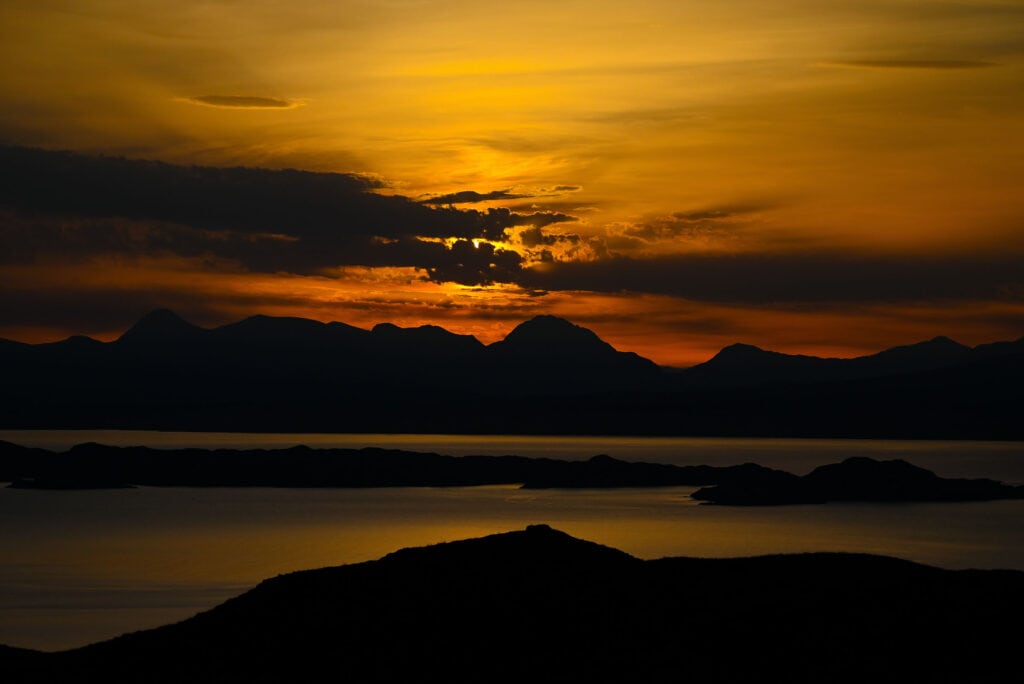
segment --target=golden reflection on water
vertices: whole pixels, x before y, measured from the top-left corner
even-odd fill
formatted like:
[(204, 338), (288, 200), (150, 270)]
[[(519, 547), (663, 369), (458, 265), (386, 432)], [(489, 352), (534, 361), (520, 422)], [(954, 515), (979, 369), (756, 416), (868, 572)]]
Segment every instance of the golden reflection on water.
[(827, 550), (881, 553), (947, 567), (1024, 567), (1023, 501), (964, 504), (841, 505), (750, 508), (699, 506), (689, 498), (692, 488), (596, 490), (522, 490), (512, 486), (466, 488), (316, 489), (149, 489), (67, 492), (0, 490), (0, 620), (0, 643), (52, 649), (80, 645), (127, 631), (183, 619), (279, 573), (376, 559), (398, 549), (521, 529), (532, 523), (547, 523), (572, 535), (621, 549), (639, 557), (687, 556), (716, 557)]

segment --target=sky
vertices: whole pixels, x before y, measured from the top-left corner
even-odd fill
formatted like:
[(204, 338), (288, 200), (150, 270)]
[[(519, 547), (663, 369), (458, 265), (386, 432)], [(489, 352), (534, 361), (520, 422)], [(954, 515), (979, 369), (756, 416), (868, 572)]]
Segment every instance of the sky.
[(0, 175), (0, 337), (41, 343), (80, 333), (111, 340), (150, 309), (167, 306), (195, 323), (214, 327), (257, 313), (351, 323), (435, 324), (491, 342), (534, 314), (556, 314), (592, 329), (615, 346), (668, 365), (691, 366), (736, 341), (791, 353), (853, 357), (945, 334), (969, 345), (1024, 336), (1024, 2), (895, 0), (682, 0), (642, 2), (402, 0), (271, 1), (38, 0), (0, 4)]

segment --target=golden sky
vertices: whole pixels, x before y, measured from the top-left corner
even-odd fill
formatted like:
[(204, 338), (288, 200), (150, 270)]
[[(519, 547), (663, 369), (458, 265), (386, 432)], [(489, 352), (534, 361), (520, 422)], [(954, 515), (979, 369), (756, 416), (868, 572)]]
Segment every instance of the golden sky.
[[(83, 209), (6, 195), (0, 222), (7, 257), (0, 257), (0, 336), (37, 341), (83, 332), (110, 339), (150, 308), (170, 306), (194, 321), (212, 326), (255, 313), (306, 316), (361, 325), (433, 323), (492, 342), (532, 314), (555, 313), (591, 328), (614, 345), (668, 364), (689, 365), (738, 340), (781, 351), (850, 356), (944, 334), (969, 344), (1020, 337), (1024, 330), (1024, 1), (837, 0), (586, 2), (380, 0), (292, 1), (36, 0), (0, 5), (0, 144), (215, 167), (257, 167), (359, 175), (373, 193), (406, 197), (429, 212), (511, 210), (497, 232), (419, 231), (420, 214), (396, 217), (410, 224), (373, 240), (434, 240), (430, 260), (371, 256), (344, 241), (322, 241), (317, 260), (260, 257), (196, 243), (201, 221), (111, 204)], [(473, 278), (436, 265), (458, 250), (457, 236), (499, 255)], [(312, 240), (284, 217), (253, 238), (287, 245)]]

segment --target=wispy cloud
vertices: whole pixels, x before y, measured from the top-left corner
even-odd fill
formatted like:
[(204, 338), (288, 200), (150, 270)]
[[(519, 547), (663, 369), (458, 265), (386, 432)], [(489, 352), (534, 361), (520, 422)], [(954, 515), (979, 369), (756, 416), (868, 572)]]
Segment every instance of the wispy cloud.
[(462, 191), (431, 197), (420, 201), (425, 204), (443, 205), (476, 203), (495, 200), (518, 199), (526, 198), (533, 196), (526, 194), (517, 194), (508, 190), (498, 190), (485, 193), (480, 193), (472, 190)]
[(471, 190), (460, 191), (427, 197), (418, 201), (424, 204), (438, 205), (467, 204), (501, 200), (511, 200), (548, 197), (557, 197), (569, 193), (576, 193), (583, 189), (580, 185), (558, 185), (553, 187), (527, 191), (519, 191), (515, 192), (510, 188), (482, 193)]
[(822, 62), (823, 66), (850, 68), (887, 69), (953, 70), (978, 69), (994, 67), (998, 64), (994, 62), (975, 60), (916, 59), (890, 59), (888, 60), (843, 60)]
[(751, 203), (747, 204), (726, 205), (707, 207), (695, 210), (676, 212), (672, 214), (673, 218), (682, 221), (700, 221), (724, 219), (756, 213), (771, 207), (764, 203)]
[(299, 101), (259, 96), (207, 95), (184, 98), (188, 102), (196, 105), (219, 108), (246, 109), (292, 109), (303, 105)]

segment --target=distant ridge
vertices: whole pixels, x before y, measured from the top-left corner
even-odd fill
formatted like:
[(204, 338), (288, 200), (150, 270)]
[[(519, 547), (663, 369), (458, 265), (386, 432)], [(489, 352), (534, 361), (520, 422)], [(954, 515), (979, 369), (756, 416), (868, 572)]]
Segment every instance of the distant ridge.
[(163, 308), (146, 315), (114, 342), (102, 343), (78, 337), (52, 344), (0, 343), (0, 363), (7, 372), (0, 394), (0, 428), (137, 428), (191, 430), (549, 434), (633, 434), (1024, 439), (1024, 392), (1024, 339), (969, 348), (944, 337), (847, 360), (790, 355), (741, 344), (727, 346), (710, 360), (688, 369), (669, 371), (634, 353), (616, 350), (590, 330), (554, 316), (538, 316), (515, 327), (503, 340), (487, 345), (436, 326), (402, 328), (386, 322), (367, 330), (345, 324), (260, 315), (206, 330)]
[(669, 558), (646, 561), (540, 524), (522, 530), (398, 551), (376, 561), (297, 572), (268, 579), (250, 591), (182, 622), (55, 654), (0, 648), (0, 666), (6, 681), (203, 682), (365, 681), (380, 682), (646, 682), (688, 679), (704, 682), (780, 681), (806, 683), (941, 681), (998, 682), (1017, 669), (1018, 634), (1013, 626), (1024, 607), (1024, 573), (1012, 571), (948, 571), (881, 556), (827, 553), (727, 559)]
[[(783, 382), (796, 384), (842, 380), (858, 380), (940, 369), (979, 359), (986, 355), (981, 346), (977, 352), (946, 337), (940, 336), (924, 342), (891, 348), (872, 355), (847, 359), (825, 358), (768, 351), (746, 344), (734, 344), (723, 349), (709, 361), (695, 366), (680, 374), (689, 383), (696, 385), (726, 387), (752, 386)], [(1017, 348), (1007, 348), (1006, 352), (1024, 354), (1024, 342)]]

